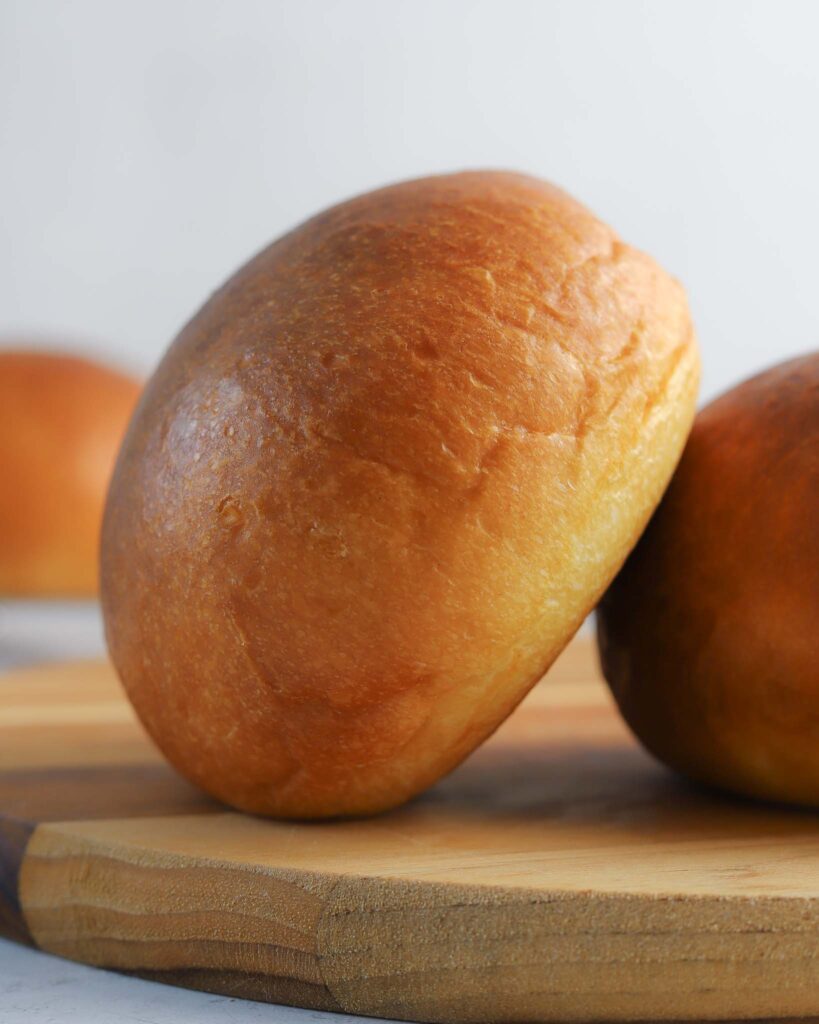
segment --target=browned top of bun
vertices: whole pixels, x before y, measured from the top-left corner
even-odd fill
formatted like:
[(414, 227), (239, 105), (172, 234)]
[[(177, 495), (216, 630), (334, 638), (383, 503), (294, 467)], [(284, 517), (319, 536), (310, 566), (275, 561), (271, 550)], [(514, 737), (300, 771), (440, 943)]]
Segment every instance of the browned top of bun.
[(685, 296), (679, 285), (558, 188), (525, 176), (485, 171), (404, 183), (353, 200), (319, 215), (266, 249), (235, 275), (182, 331), (147, 388), (118, 463), (104, 530), (103, 596), (111, 652), (140, 715), (167, 754), (188, 776), (238, 806), (280, 814), (312, 815), (372, 810), (402, 801), (454, 765), (499, 723), (565, 644), (625, 556), (667, 482), (693, 415), (698, 362)]
[(0, 349), (0, 595), (29, 597), (84, 596), (96, 594), (98, 536), (105, 493), (118, 446), (140, 387), (132, 378), (77, 356), (26, 350)]

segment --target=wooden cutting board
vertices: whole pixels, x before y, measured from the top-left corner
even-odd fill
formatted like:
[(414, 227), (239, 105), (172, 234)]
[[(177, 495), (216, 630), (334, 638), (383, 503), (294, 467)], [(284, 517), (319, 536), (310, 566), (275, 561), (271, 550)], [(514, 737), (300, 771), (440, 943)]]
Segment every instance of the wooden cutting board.
[(231, 813), (196, 792), (169, 769), (141, 732), (106, 663), (80, 663), (27, 670), (0, 678), (0, 932), (62, 956), (190, 987), (303, 1006), (421, 1021), (690, 1020), (819, 1015), (819, 815), (720, 797), (688, 786), (655, 764), (629, 737), (599, 679), (590, 643), (580, 639), (489, 743), (424, 798), (379, 819), (315, 824), (277, 823)]

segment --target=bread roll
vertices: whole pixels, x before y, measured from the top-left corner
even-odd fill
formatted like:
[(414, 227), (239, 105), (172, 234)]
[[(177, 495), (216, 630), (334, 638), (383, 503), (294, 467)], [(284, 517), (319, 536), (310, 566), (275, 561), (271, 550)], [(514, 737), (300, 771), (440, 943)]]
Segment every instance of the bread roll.
[(696, 779), (747, 795), (819, 805), (819, 352), (777, 366), (730, 391), (699, 414), (678, 471), (649, 528), (602, 602), (597, 619), (603, 669), (622, 711), (637, 736), (661, 760)]
[(370, 813), (402, 803), (455, 766), (506, 717), (572, 636), (634, 544), (670, 477), (693, 419), (699, 361), (682, 288), (567, 195), (542, 181), (510, 173), (466, 173), (404, 183), (360, 197), (322, 213), (262, 251), (209, 300), (172, 345), (147, 389), (117, 463), (103, 530), (103, 603), (110, 651), (132, 701), (159, 747), (188, 778), (235, 807), (270, 815), (308, 817)]
[(99, 532), (105, 495), (115, 456), (140, 386), (127, 376), (75, 356), (9, 349), (0, 350), (0, 597), (89, 597), (97, 593)]

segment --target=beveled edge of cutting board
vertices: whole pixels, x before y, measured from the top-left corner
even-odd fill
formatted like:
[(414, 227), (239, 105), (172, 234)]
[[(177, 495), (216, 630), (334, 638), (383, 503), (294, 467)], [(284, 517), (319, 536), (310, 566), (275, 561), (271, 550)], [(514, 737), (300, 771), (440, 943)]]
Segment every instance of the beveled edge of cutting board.
[[(22, 879), (23, 902), (38, 946), (52, 953), (97, 966), (188, 987), (266, 1001), (387, 1018), (476, 1024), (486, 1020), (726, 1020), (819, 1012), (815, 970), (819, 927), (815, 900), (793, 897), (687, 896), (498, 887), (400, 877), (332, 874), (185, 855), (147, 839), (113, 843), (114, 823), (100, 822), (101, 835), (94, 823), (55, 823), (39, 826), (31, 841)], [(135, 822), (122, 822), (133, 836)]]

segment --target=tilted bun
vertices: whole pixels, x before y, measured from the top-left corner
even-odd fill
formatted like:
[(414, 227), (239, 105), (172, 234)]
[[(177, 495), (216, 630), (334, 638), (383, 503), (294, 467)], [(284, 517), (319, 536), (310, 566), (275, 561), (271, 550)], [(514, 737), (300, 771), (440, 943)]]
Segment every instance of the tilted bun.
[(160, 748), (185, 775), (231, 805), (260, 813), (302, 817), (372, 812), (399, 804), (455, 766), (507, 716), (571, 637), (632, 547), (669, 479), (692, 421), (699, 362), (682, 288), (564, 193), (530, 177), (487, 171), (401, 183), (328, 210), (265, 249), (213, 296), (174, 342), (151, 382), (130, 429), (115, 472), (103, 532), (103, 602), (110, 651), (132, 701)]
[(619, 706), (635, 733), (656, 756), (694, 778), (748, 795), (819, 805), (819, 352), (779, 365), (731, 390), (700, 412), (675, 477), (647, 531), (602, 602), (598, 617), (602, 664)]
[(116, 454), (140, 386), (127, 376), (75, 356), (24, 350), (0, 350), (0, 597), (88, 597), (97, 593), (99, 534), (105, 495)]

